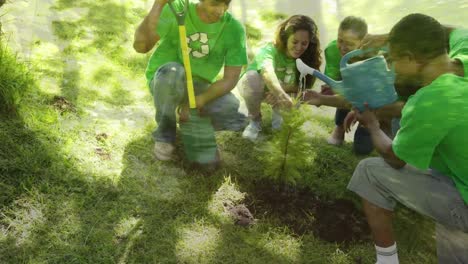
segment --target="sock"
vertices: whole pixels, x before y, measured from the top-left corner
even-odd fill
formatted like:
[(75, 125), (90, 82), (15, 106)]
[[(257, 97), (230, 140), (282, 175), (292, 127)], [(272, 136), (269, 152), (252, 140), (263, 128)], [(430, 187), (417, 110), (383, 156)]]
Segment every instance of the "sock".
[(376, 245), (375, 246), (377, 258), (377, 260), (376, 264), (399, 264), (396, 243), (391, 246), (386, 248), (380, 247)]

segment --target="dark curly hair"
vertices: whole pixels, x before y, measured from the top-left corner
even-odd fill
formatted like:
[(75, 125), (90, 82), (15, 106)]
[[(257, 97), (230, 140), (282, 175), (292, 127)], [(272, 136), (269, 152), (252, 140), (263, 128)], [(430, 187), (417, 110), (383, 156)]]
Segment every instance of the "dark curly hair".
[[(304, 30), (308, 32), (310, 37), (309, 41), (309, 45), (305, 52), (299, 58), (306, 64), (311, 67), (315, 69), (319, 69), (321, 65), (321, 54), (320, 43), (318, 35), (318, 31), (317, 27), (315, 23), (310, 17), (303, 15), (293, 15), (279, 25), (275, 34), (275, 46), (279, 51), (286, 52), (287, 48), (287, 42), (289, 37), (293, 34), (300, 30)], [(315, 77), (307, 74), (306, 81), (306, 88), (311, 88), (315, 81)], [(299, 74), (296, 68), (297, 83), (299, 81)]]

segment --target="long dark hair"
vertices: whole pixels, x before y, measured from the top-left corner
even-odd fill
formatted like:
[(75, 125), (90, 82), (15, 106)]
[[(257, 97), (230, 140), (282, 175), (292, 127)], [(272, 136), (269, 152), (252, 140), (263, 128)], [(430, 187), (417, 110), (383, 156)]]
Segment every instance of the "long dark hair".
[[(310, 17), (303, 15), (293, 15), (279, 25), (275, 34), (275, 45), (277, 49), (285, 53), (287, 49), (287, 42), (289, 37), (296, 32), (300, 30), (304, 30), (308, 32), (310, 37), (309, 41), (309, 45), (305, 52), (299, 57), (304, 63), (313, 68), (318, 70), (321, 65), (321, 54), (320, 43), (318, 35), (318, 31), (317, 27), (315, 23)], [(311, 88), (315, 81), (315, 77), (307, 74), (306, 81), (306, 88)], [(296, 74), (297, 78), (296, 82), (299, 83), (299, 74), (296, 68)]]

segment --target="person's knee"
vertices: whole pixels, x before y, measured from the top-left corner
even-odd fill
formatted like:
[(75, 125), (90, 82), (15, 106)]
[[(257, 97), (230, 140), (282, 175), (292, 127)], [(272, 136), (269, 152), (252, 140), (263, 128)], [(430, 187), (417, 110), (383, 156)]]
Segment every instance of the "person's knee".
[(374, 179), (376, 175), (379, 175), (379, 171), (382, 166), (385, 166), (385, 162), (382, 158), (376, 157), (371, 157), (360, 161), (356, 167), (353, 177), (365, 177), (369, 179)]
[(337, 108), (335, 114), (335, 125), (338, 126), (342, 126), (347, 115), (350, 111), (351, 110), (345, 109), (341, 109)]
[(366, 171), (368, 167), (369, 167), (376, 164), (380, 158), (376, 157), (370, 157), (372, 158), (367, 158), (360, 161), (356, 167), (355, 171)]
[(256, 71), (251, 70), (246, 72), (244, 77), (246, 86), (245, 88), (251, 92), (256, 93), (263, 93), (264, 89), (264, 83), (262, 78), (260, 74)]
[(161, 79), (166, 79), (181, 78), (185, 78), (185, 70), (183, 65), (177, 62), (168, 62), (160, 67), (155, 73), (153, 78), (156, 80), (161, 81)]
[(359, 155), (367, 155), (371, 153), (374, 147), (372, 141), (370, 134), (366, 129), (362, 127), (358, 127), (358, 128), (355, 133), (353, 147), (354, 152)]
[(153, 95), (160, 94), (158, 95), (167, 94), (171, 94), (171, 96), (176, 96), (176, 98), (183, 97), (185, 90), (186, 83), (185, 80), (185, 70), (182, 64), (175, 62), (170, 62), (163, 65), (157, 70), (151, 83), (151, 88), (153, 92)]
[(353, 145), (353, 151), (358, 155), (367, 155), (371, 153), (373, 149), (373, 145), (366, 142), (355, 142)]

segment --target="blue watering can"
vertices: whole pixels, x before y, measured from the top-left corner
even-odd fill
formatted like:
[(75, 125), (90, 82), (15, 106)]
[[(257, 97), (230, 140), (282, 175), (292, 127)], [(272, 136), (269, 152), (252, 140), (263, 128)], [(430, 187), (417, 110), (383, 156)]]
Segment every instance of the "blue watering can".
[(340, 61), (340, 70), (343, 81), (336, 81), (316, 70), (308, 66), (300, 59), (296, 60), (297, 68), (303, 78), (306, 74), (310, 74), (325, 82), (337, 93), (342, 95), (355, 107), (361, 111), (365, 109), (364, 103), (368, 104), (370, 109), (375, 109), (394, 102), (397, 100), (397, 95), (394, 87), (395, 75), (393, 71), (388, 69), (386, 61), (384, 57), (380, 55), (361, 61), (350, 64), (346, 63), (352, 58), (364, 54), (373, 50), (364, 50), (358, 49), (345, 54)]

